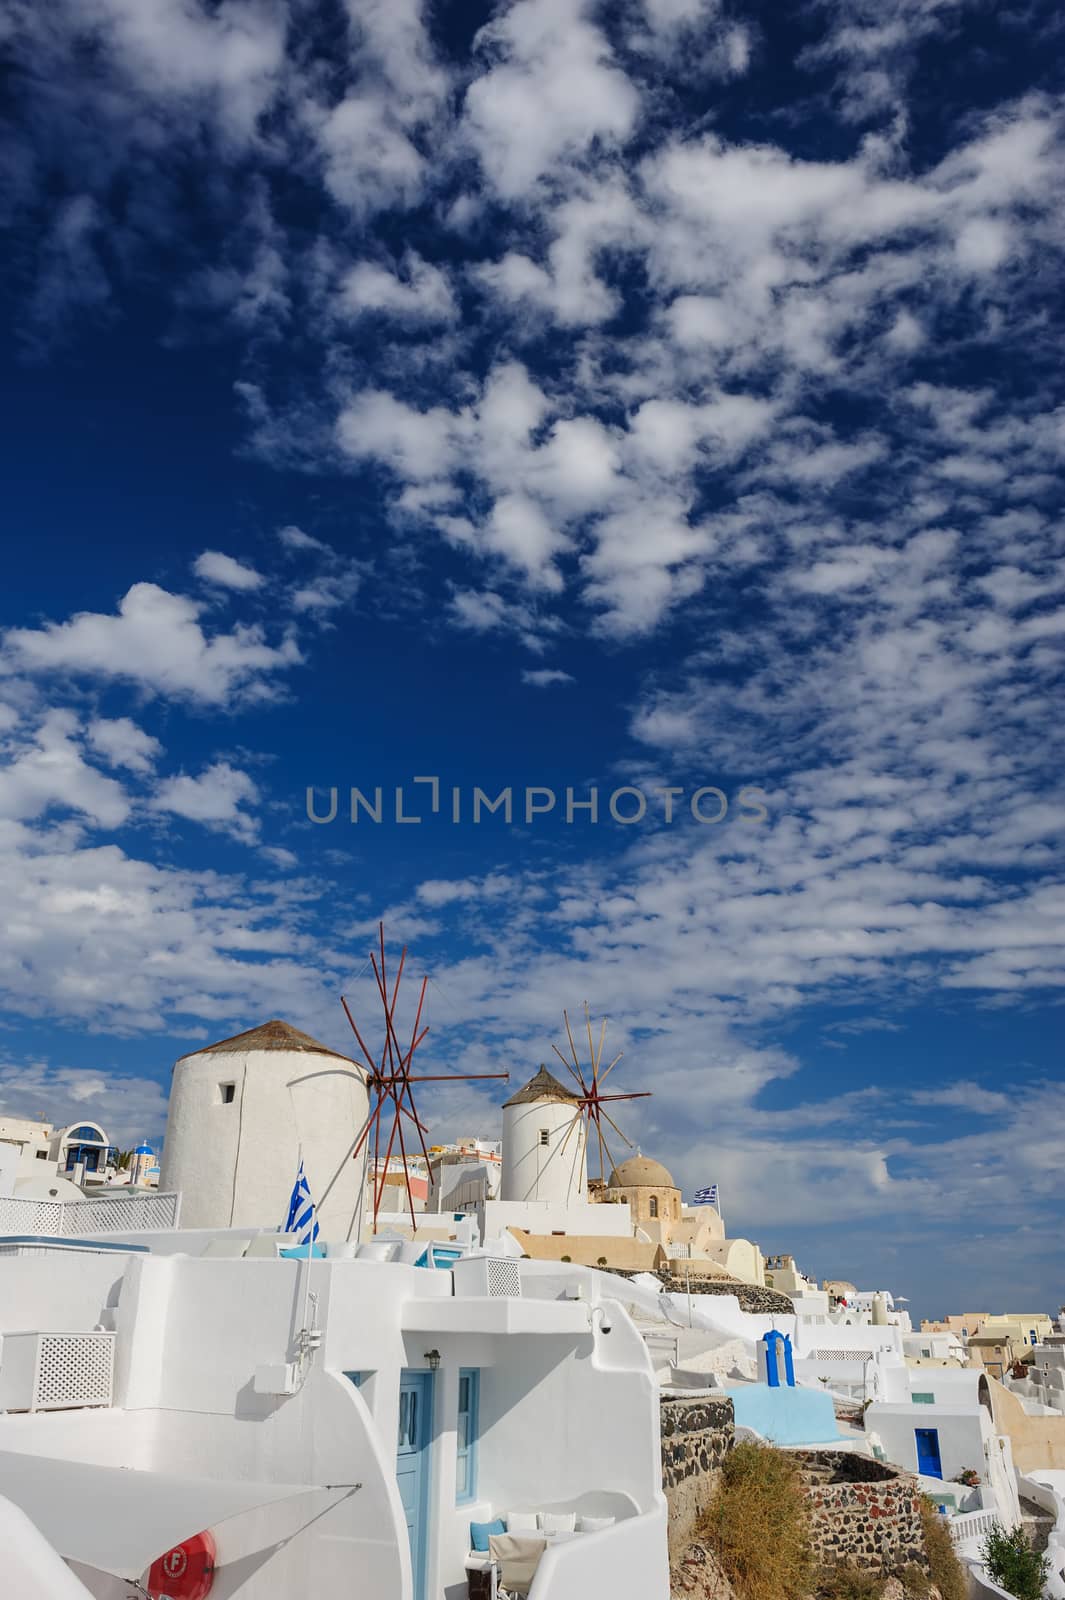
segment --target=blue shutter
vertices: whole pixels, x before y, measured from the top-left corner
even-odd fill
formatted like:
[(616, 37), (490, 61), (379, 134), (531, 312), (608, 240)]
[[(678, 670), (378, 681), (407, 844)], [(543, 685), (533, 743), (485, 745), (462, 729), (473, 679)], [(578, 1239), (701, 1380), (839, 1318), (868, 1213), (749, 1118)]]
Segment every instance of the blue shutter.
[(479, 1399), (479, 1369), (460, 1369), (457, 1433), (456, 1502), (460, 1504), (472, 1502), (477, 1496), (477, 1446)]

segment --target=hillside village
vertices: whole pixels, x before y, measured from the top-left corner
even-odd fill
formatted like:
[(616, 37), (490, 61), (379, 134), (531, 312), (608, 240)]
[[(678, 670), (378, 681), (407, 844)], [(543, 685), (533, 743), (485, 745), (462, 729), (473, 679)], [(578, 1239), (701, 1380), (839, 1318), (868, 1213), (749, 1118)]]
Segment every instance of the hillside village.
[[(105, 1130), (86, 1124), (49, 1139), (8, 1119), (0, 1129), (0, 1334), (0, 1495), (25, 1595), (111, 1598), (116, 1581), (169, 1595), (152, 1563), (212, 1550), (211, 1568), (247, 1600), (327, 1590), (342, 1569), (397, 1600), (528, 1594), (532, 1600), (575, 1600), (589, 1590), (638, 1599), (762, 1600), (756, 1572), (786, 1511), (797, 1555), (773, 1580), (778, 1596), (1002, 1594), (987, 1566), (988, 1538), (1015, 1537), (1043, 1564), (1046, 1596), (1065, 1595), (1065, 1312), (954, 1312), (916, 1327), (890, 1288), (807, 1278), (795, 1258), (731, 1236), (715, 1185), (687, 1199), (665, 1165), (639, 1150), (590, 1177), (601, 1095), (597, 1061), (564, 1081), (542, 1065), (504, 1099), (501, 1139), (473, 1136), (397, 1157), (389, 1133), (404, 1127), (404, 1090), (277, 1019), (196, 1051), (176, 1064), (160, 1171), (145, 1141), (134, 1172), (114, 1166)], [(143, 1506), (143, 1539), (113, 1491), (118, 1478)], [(757, 1555), (742, 1552), (741, 1531), (754, 1529)]]

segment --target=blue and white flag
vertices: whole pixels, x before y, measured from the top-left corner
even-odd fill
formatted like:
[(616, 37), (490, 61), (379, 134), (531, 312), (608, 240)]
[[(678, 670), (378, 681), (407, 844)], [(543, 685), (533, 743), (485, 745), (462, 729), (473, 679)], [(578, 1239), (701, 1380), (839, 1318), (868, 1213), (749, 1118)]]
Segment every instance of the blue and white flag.
[(298, 1173), (291, 1197), (287, 1222), (282, 1232), (297, 1235), (299, 1245), (310, 1245), (319, 1237), (319, 1227), (312, 1198), (301, 1158)]
[(711, 1204), (716, 1206), (718, 1202), (718, 1186), (716, 1183), (694, 1191), (693, 1203), (697, 1205)]

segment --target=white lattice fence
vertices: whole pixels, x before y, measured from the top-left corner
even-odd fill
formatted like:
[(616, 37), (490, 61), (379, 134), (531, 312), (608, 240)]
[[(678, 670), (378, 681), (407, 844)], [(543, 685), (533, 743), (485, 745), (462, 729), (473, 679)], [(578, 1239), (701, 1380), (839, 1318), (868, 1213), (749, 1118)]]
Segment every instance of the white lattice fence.
[(180, 1196), (175, 1193), (157, 1193), (150, 1195), (120, 1196), (64, 1203), (62, 1233), (67, 1236), (108, 1231), (154, 1230), (174, 1227), (178, 1220)]
[(490, 1296), (506, 1296), (517, 1297), (521, 1295), (520, 1269), (517, 1262), (509, 1259), (490, 1259), (488, 1263), (487, 1282), (487, 1291)]
[(34, 1200), (15, 1196), (0, 1198), (0, 1234), (59, 1237), (77, 1237), (88, 1234), (166, 1229), (176, 1227), (180, 1212), (180, 1195), (176, 1193), (157, 1193), (146, 1195), (132, 1195), (66, 1202)]
[(0, 1197), (0, 1234), (56, 1235), (61, 1231), (63, 1206), (58, 1201), (42, 1201), (9, 1197)]
[(98, 1333), (49, 1333), (39, 1335), (32, 1407), (33, 1411), (97, 1405), (110, 1406), (112, 1398), (115, 1334), (108, 1332)]

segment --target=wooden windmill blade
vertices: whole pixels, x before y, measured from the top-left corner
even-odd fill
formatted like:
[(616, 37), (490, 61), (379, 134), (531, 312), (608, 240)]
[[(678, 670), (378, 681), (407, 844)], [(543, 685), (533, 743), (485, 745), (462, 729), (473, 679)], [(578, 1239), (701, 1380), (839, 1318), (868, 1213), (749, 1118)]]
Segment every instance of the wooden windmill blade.
[[(509, 1080), (509, 1073), (415, 1075), (410, 1071), (414, 1055), (430, 1030), (421, 1023), (429, 978), (423, 977), (409, 1043), (405, 1049), (400, 1042), (396, 1025), (400, 988), (407, 961), (407, 946), (402, 947), (394, 978), (389, 979), (383, 921), (379, 925), (379, 948), (369, 955), (384, 1019), (384, 1037), (378, 1061), (367, 1047), (346, 999), (340, 996), (343, 1008), (362, 1053), (372, 1105), (367, 1121), (353, 1147), (353, 1155), (367, 1160), (372, 1138), (373, 1156), (373, 1230), (376, 1234), (390, 1166), (397, 1141), (413, 1234), (417, 1229), (410, 1166), (413, 1151), (408, 1153), (403, 1122), (411, 1122), (418, 1136), (430, 1186), (433, 1180), (426, 1138), (427, 1129), (416, 1108), (413, 1084), (424, 1082), (454, 1082), (487, 1079)], [(380, 1154), (383, 1141), (386, 1147), (383, 1167)]]
[(554, 1043), (552, 1043), (552, 1049), (566, 1068), (582, 1092), (586, 1091), (586, 1086), (582, 1077), (578, 1071), (574, 1071), (574, 1068)]
[[(589, 1074), (586, 1079), (579, 1059), (567, 1010), (563, 1009), (564, 1026), (572, 1055), (572, 1065), (559, 1047), (553, 1044), (552, 1049), (567, 1068), (578, 1086), (576, 1114), (587, 1128), (585, 1147), (586, 1153), (591, 1143), (593, 1129), (599, 1152), (599, 1180), (605, 1184), (607, 1163), (613, 1171), (615, 1165), (603, 1124), (604, 1119), (626, 1146), (632, 1149), (632, 1143), (605, 1108), (607, 1104), (650, 1097), (650, 1091), (627, 1091), (604, 1094), (602, 1088), (606, 1078), (618, 1064), (624, 1052), (618, 1052), (600, 1075), (608, 1022), (605, 1017), (601, 1020), (598, 1041), (594, 1039), (590, 1007), (586, 1001), (584, 1005), (589, 1054)], [(572, 1128), (567, 1132), (563, 1148), (572, 1135)]]

